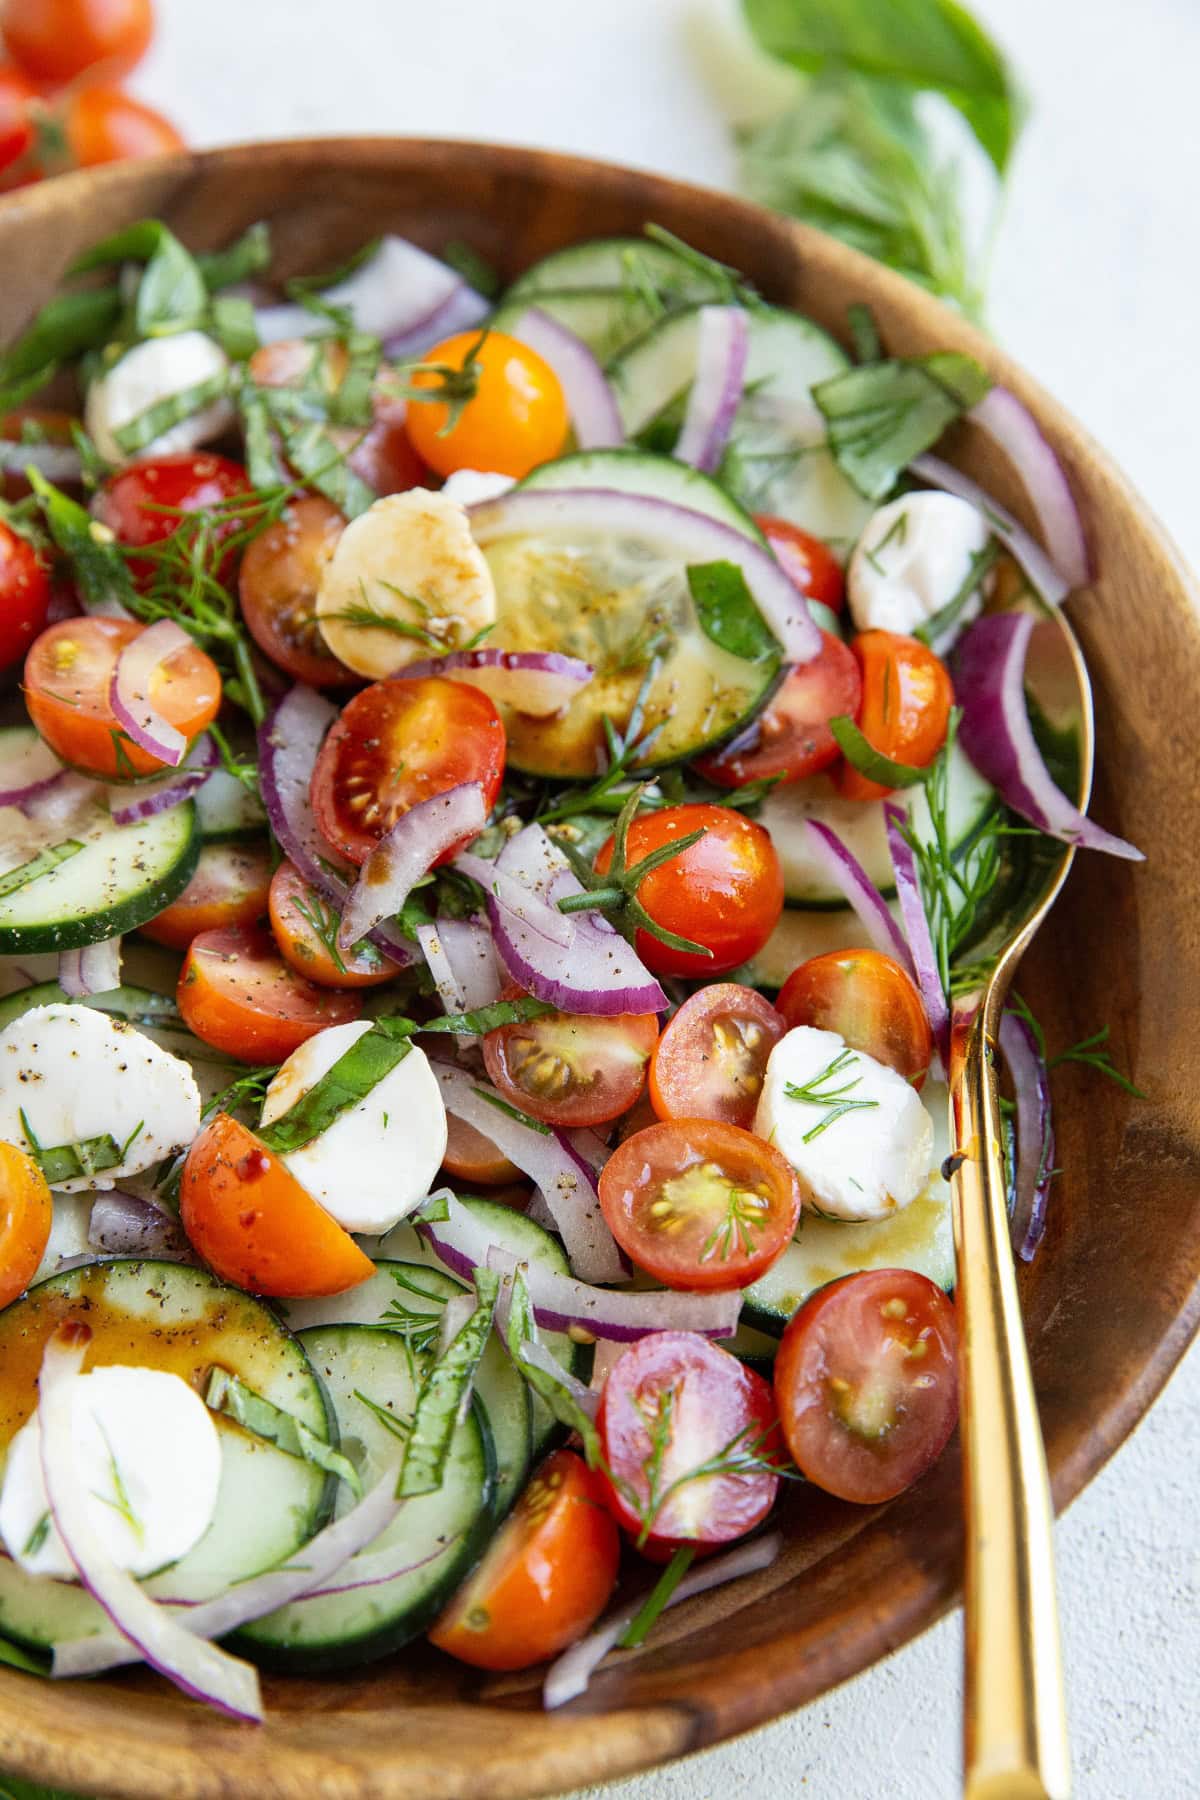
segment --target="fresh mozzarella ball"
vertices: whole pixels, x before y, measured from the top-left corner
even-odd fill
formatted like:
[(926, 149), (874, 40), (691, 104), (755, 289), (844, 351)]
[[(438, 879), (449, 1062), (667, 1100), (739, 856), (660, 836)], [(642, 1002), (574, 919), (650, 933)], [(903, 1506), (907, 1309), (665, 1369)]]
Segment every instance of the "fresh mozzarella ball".
[[(318, 623), (329, 650), (355, 672), (374, 681), (401, 672), (408, 664), (437, 656), (439, 643), (449, 650), (466, 643), (496, 620), (496, 599), (490, 568), (472, 536), (463, 504), (443, 493), (416, 489), (378, 499), (344, 529), (324, 570), (316, 604)], [(364, 610), (429, 635), (408, 637), (352, 619)]]
[[(89, 1497), (90, 1523), (115, 1563), (136, 1576), (146, 1576), (182, 1558), (200, 1539), (213, 1521), (223, 1460), (215, 1421), (200, 1397), (178, 1374), (117, 1364), (70, 1378), (75, 1480)], [(0, 1503), (0, 1533), (11, 1556), (31, 1574), (71, 1579), (77, 1573), (54, 1523), (43, 1525), (49, 1510), (41, 1462), (41, 1429), (35, 1412), (9, 1444)]]
[[(844, 1220), (879, 1220), (910, 1204), (925, 1187), (933, 1164), (933, 1123), (918, 1094), (900, 1074), (865, 1053), (851, 1050), (838, 1033), (800, 1026), (786, 1033), (770, 1054), (755, 1119), (754, 1131), (774, 1145), (797, 1172), (807, 1207)], [(838, 1117), (831, 1117), (838, 1099), (799, 1099), (787, 1090), (805, 1087), (828, 1096), (843, 1088), (842, 1100), (862, 1103)]]
[[(57, 1003), (33, 1009), (12, 1022), (0, 1035), (0, 1138), (32, 1152), (34, 1137), (44, 1150), (109, 1137), (125, 1154), (108, 1169), (53, 1184), (64, 1192), (109, 1188), (190, 1145), (199, 1130), (201, 1096), (189, 1066), (131, 1026), (85, 1005)], [(31, 1128), (32, 1139), (26, 1132), (21, 1115)]]
[[(130, 460), (113, 435), (156, 404), (225, 373), (230, 366), (226, 354), (212, 338), (197, 329), (145, 341), (129, 349), (114, 366), (93, 381), (88, 390), (85, 409), (85, 425), (102, 457), (116, 465)], [(216, 438), (233, 423), (234, 411), (231, 401), (223, 396), (191, 416), (174, 425), (135, 453), (140, 458), (186, 451)]]
[[(868, 522), (852, 554), (847, 575), (848, 604), (858, 630), (881, 629), (910, 636), (950, 602), (970, 576), (972, 560), (987, 546), (991, 533), (987, 518), (972, 504), (949, 493), (921, 492), (901, 497), (878, 510)], [(986, 577), (948, 628), (936, 635), (931, 647), (940, 653), (982, 610), (985, 590), (989, 584)]]
[[(425, 1053), (414, 1044), (403, 1059), (356, 1104), (341, 1114), (319, 1137), (298, 1150), (282, 1154), (280, 1159), (308, 1192), (349, 1232), (383, 1234), (409, 1213), (429, 1194), (447, 1146), (446, 1113), (440, 1090)], [(372, 1028), (367, 1020), (325, 1029), (297, 1049), (285, 1062), (267, 1090), (261, 1124), (271, 1124), (294, 1106), (356, 1041)]]
[(468, 507), (499, 497), (510, 490), (515, 484), (514, 478), (499, 473), (469, 469), (455, 470), (445, 481), (441, 493)]

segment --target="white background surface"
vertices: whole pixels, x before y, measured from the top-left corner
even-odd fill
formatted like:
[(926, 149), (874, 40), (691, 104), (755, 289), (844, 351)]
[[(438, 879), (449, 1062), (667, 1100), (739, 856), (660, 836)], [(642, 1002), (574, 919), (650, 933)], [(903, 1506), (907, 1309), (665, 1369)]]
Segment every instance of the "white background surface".
[[(1193, 0), (973, 0), (1022, 67), (1035, 109), (1021, 149), (991, 290), (995, 334), (1111, 448), (1169, 525), (1194, 565), (1200, 566), (1200, 511), (1196, 504), (1200, 369), (1195, 340), (1200, 266), (1200, 6)], [(728, 141), (680, 40), (683, 0), (158, 0), (162, 29), (136, 85), (198, 145), (309, 132), (395, 132), (506, 140), (589, 153), (723, 186), (733, 181)], [(1200, 1353), (1194, 1353), (1142, 1428), (1059, 1525), (1058, 1548), (1078, 1793), (1090, 1800), (1180, 1800), (1200, 1794), (1200, 1613), (1196, 1522), (1200, 1395)], [(959, 1624), (953, 1620), (803, 1713), (707, 1754), (604, 1790), (610, 1800), (771, 1800), (804, 1792), (818, 1800), (945, 1800), (957, 1793)]]

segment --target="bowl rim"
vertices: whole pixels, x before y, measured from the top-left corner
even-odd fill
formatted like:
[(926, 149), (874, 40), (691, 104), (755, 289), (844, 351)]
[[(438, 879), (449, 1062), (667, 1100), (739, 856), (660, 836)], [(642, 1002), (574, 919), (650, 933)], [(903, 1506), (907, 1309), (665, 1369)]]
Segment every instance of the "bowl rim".
[[(585, 192), (640, 184), (648, 197), (698, 201), (756, 227), (871, 301), (904, 316), (916, 338), (964, 349), (1027, 404), (1052, 441), (1100, 476), (1117, 505), (1135, 519), (1170, 598), (1190, 619), (1196, 657), (1200, 664), (1200, 588), (1166, 528), (1117, 466), (1067, 410), (980, 330), (922, 288), (826, 234), (734, 195), (638, 167), (535, 147), (454, 138), (328, 134), (247, 142), (81, 171), (0, 198), (0, 241), (10, 220), (69, 209), (89, 193), (135, 188), (152, 169), (173, 201), (186, 194), (187, 176), (235, 175), (249, 166), (310, 167), (321, 157), (364, 167), (419, 159), (450, 174), (466, 160), (486, 159), (500, 170), (527, 176), (548, 165)], [(720, 1665), (724, 1695), (690, 1702), (686, 1674), (674, 1682), (669, 1700), (620, 1704), (609, 1710), (589, 1701), (554, 1719), (554, 1741), (536, 1767), (525, 1749), (512, 1765), (495, 1763), (487, 1788), (446, 1786), (437, 1792), (523, 1796), (558, 1792), (590, 1780), (611, 1780), (690, 1753), (778, 1718), (898, 1648), (949, 1611), (961, 1597), (957, 1573), (938, 1575), (932, 1567), (894, 1599), (886, 1622), (873, 1619), (867, 1607), (843, 1621), (815, 1685), (800, 1654), (804, 1633), (781, 1631), (770, 1644), (781, 1666), (763, 1679), (761, 1648), (738, 1651)], [(1114, 1393), (1101, 1419), (1051, 1473), (1055, 1510), (1060, 1512), (1108, 1461), (1155, 1400), (1200, 1328), (1200, 1268), (1168, 1327), (1145, 1359)], [(218, 1730), (184, 1730), (165, 1739), (148, 1749), (145, 1769), (127, 1762), (143, 1748), (134, 1725), (123, 1725), (114, 1708), (108, 1751), (125, 1784), (108, 1792), (150, 1797), (162, 1794), (164, 1773), (170, 1767), (179, 1797), (265, 1794), (253, 1785), (256, 1764), (236, 1744), (223, 1754)], [(31, 1780), (94, 1785), (95, 1735), (66, 1729), (58, 1742), (22, 1722), (20, 1678), (0, 1667), (0, 1763)], [(263, 1732), (260, 1741), (271, 1758), (296, 1756), (294, 1773), (269, 1789), (272, 1799), (307, 1792), (318, 1766)], [(420, 1792), (407, 1785), (392, 1786), (378, 1764), (373, 1780), (355, 1764), (358, 1785), (331, 1785), (330, 1794), (388, 1799)]]

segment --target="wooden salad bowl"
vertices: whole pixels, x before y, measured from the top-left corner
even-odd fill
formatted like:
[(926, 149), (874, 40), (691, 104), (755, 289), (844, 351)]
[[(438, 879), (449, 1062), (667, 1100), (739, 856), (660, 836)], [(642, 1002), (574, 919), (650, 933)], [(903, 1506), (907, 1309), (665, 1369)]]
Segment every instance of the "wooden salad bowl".
[[(891, 351), (910, 354), (951, 347), (971, 353), (1031, 407), (1067, 470), (1082, 509), (1097, 581), (1069, 605), (1096, 687), (1098, 746), (1095, 812), (1148, 854), (1145, 868), (1083, 853), (1020, 978), (1056, 1047), (1109, 1025), (1114, 1059), (1149, 1096), (1139, 1101), (1075, 1066), (1057, 1076), (1059, 1165), (1045, 1247), (1022, 1279), (1026, 1321), (1056, 1506), (1065, 1506), (1104, 1463), (1151, 1404), (1200, 1323), (1200, 1095), (1190, 1075), (1200, 1064), (1200, 789), (1193, 760), (1200, 707), (1200, 629), (1194, 584), (1152, 514), (1080, 428), (988, 340), (921, 290), (823, 235), (725, 195), (569, 156), (465, 143), (366, 139), (265, 144), (80, 173), (17, 193), (0, 204), (0, 339), (14, 336), (75, 256), (102, 236), (142, 216), (162, 216), (192, 248), (217, 248), (258, 218), (270, 221), (280, 274), (332, 267), (371, 236), (393, 230), (436, 250), (462, 238), (511, 276), (556, 247), (657, 222), (745, 272), (769, 299), (801, 309), (841, 335), (849, 302), (868, 301)], [(670, 1612), (655, 1631), (654, 1646), (596, 1679), (586, 1697), (556, 1716), (541, 1711), (539, 1675), (485, 1679), (420, 1643), (398, 1657), (331, 1679), (266, 1679), (267, 1721), (261, 1728), (227, 1723), (144, 1671), (62, 1686), (0, 1669), (0, 1768), (95, 1795), (184, 1800), (416, 1800), (544, 1795), (629, 1772), (711, 1744), (799, 1706), (903, 1643), (957, 1602), (962, 1558), (959, 1462), (955, 1443), (914, 1490), (884, 1508), (853, 1508), (805, 1487), (786, 1492), (780, 1510), (788, 1548), (771, 1570)], [(950, 454), (1027, 523), (1030, 511), (1015, 472), (960, 428)]]

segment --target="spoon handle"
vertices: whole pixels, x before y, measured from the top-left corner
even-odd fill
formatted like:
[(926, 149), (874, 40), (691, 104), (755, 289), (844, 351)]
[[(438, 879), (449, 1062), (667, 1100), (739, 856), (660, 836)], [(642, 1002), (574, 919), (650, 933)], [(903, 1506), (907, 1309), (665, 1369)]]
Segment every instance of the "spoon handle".
[(973, 1013), (955, 1016), (950, 1069), (951, 1134), (960, 1161), (952, 1181), (960, 1337), (960, 1385), (966, 1521), (965, 1599), (964, 1794), (967, 1800), (1068, 1800), (1071, 1782), (1054, 1571), (1051, 1504), (1043, 1444), (1015, 1281), (1009, 1232), (993, 1032), (1001, 997), (994, 991)]

